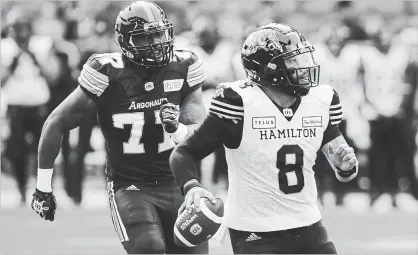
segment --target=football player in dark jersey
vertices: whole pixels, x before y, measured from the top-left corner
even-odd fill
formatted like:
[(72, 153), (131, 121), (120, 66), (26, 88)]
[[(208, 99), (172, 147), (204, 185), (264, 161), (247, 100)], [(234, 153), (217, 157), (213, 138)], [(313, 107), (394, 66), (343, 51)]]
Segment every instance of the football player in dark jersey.
[(112, 220), (122, 243), (128, 254), (147, 253), (180, 253), (207, 252), (207, 243), (193, 250), (177, 247), (174, 243), (173, 228), (177, 215), (177, 211), (184, 199), (178, 186), (175, 182), (169, 164), (169, 157), (175, 144), (183, 139), (204, 118), (205, 110), (201, 96), (201, 84), (204, 79), (202, 63), (192, 51), (173, 49), (173, 27), (160, 7), (153, 3), (144, 1), (138, 1), (130, 4), (120, 11), (115, 24), (116, 40), (122, 52), (92, 55), (84, 65), (78, 80), (80, 85), (68, 98), (51, 113), (43, 127), (38, 155), (39, 160), (37, 186), (31, 206), (43, 219), (53, 221), (56, 207), (55, 198), (52, 192), (51, 183), (54, 161), (58, 154), (63, 133), (78, 126), (96, 110), (101, 129), (104, 136), (107, 155), (106, 173), (108, 178), (108, 189)]

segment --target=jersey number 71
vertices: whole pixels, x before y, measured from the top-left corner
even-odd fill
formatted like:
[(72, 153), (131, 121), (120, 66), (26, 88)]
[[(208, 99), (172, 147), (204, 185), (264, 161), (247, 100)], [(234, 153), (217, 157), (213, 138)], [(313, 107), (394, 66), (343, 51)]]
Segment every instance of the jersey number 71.
[[(112, 115), (113, 121), (113, 125), (117, 128), (124, 129), (126, 125), (132, 125), (129, 138), (127, 142), (123, 142), (123, 150), (124, 154), (142, 154), (146, 152), (145, 147), (143, 143), (141, 143), (141, 138), (148, 135), (144, 131), (144, 126), (146, 122), (144, 112), (133, 112), (131, 113), (121, 113)], [(158, 153), (165, 151), (174, 147), (174, 144), (167, 133), (163, 131), (162, 127), (161, 125), (161, 130), (163, 138), (162, 142), (155, 141), (155, 143), (158, 143)], [(158, 124), (162, 125), (160, 120), (159, 113), (159, 109), (154, 112), (155, 119), (155, 123), (149, 123), (152, 124)]]

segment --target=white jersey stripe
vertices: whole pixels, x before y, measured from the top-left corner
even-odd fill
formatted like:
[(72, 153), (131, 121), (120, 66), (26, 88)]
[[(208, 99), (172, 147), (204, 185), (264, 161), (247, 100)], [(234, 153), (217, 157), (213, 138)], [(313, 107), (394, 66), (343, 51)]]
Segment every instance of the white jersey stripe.
[(198, 71), (192, 74), (188, 73), (187, 78), (188, 80), (201, 76), (204, 72), (203, 68), (200, 68), (195, 71)]
[(116, 231), (119, 233), (118, 229), (119, 230), (122, 238), (121, 241), (129, 241), (129, 238), (127, 234), (126, 229), (121, 219), (118, 211), (116, 202), (114, 197), (113, 182), (110, 182), (109, 185), (109, 198), (111, 206), (111, 209), (113, 209), (113, 213), (111, 214), (114, 214), (115, 218), (114, 222)]
[(341, 123), (341, 119), (337, 121), (331, 121), (331, 125), (335, 125)]
[(104, 85), (103, 83), (97, 81), (97, 78), (94, 78), (94, 76), (91, 76), (84, 68), (79, 75), (83, 77), (83, 78), (89, 82), (89, 84), (92, 84), (97, 87), (103, 90), (105, 90), (108, 86), (108, 84)]
[(103, 93), (102, 92), (96, 89), (91, 86), (83, 79), (81, 75), (80, 75), (78, 79), (78, 81), (80, 85), (81, 86), (86, 89), (93, 94), (97, 96), (99, 96)]
[(209, 109), (213, 109), (221, 112), (233, 115), (242, 116), (244, 116), (244, 112), (240, 112), (231, 110), (228, 110), (224, 108), (218, 107), (212, 104)]
[(339, 116), (330, 116), (330, 120), (333, 120), (342, 119), (342, 115), (337, 115)]
[(103, 87), (101, 88), (105, 88), (110, 84), (107, 82), (103, 81), (100, 79), (96, 77), (89, 72), (84, 68), (84, 69), (80, 72), (85, 74), (84, 75), (88, 78), (89, 78), (90, 81), (98, 86)]
[[(193, 74), (201, 70), (203, 70), (203, 62), (201, 61), (196, 62), (201, 64), (200, 65), (193, 69), (189, 68), (192, 66), (189, 66), (188, 72), (188, 76), (189, 75)], [(192, 67), (194, 65), (193, 63)]]
[(204, 80), (204, 76), (203, 72), (200, 76), (192, 79), (188, 79), (187, 81), (190, 87), (192, 87), (203, 82)]
[(338, 110), (330, 110), (329, 113), (332, 114), (342, 113), (342, 109)]
[(222, 113), (214, 112), (209, 109), (209, 112), (218, 116), (221, 117), (228, 119), (237, 120), (242, 120), (242, 117), (234, 117), (223, 114)]
[(343, 106), (339, 103), (339, 104), (335, 105), (331, 105), (330, 108), (331, 109), (333, 109), (338, 108)]
[(188, 72), (192, 72), (193, 71), (201, 66), (203, 62), (199, 59), (198, 58), (198, 62), (197, 60), (196, 62), (189, 66), (188, 71)]
[[(82, 81), (89, 86), (94, 89), (98, 91), (100, 94), (104, 92), (104, 89), (102, 89), (93, 84), (85, 77), (83, 73), (80, 74), (81, 81)], [(85, 85), (84, 87), (86, 87)]]
[(217, 105), (232, 109), (238, 110), (240, 111), (244, 111), (244, 107), (242, 106), (237, 106), (229, 104), (219, 101), (215, 99), (212, 99), (212, 103), (217, 104)]
[(95, 70), (91, 67), (86, 64), (83, 67), (83, 69), (87, 69), (85, 70), (87, 71), (93, 76), (99, 79), (105, 83), (103, 84), (108, 84), (109, 82), (109, 78), (105, 75)]

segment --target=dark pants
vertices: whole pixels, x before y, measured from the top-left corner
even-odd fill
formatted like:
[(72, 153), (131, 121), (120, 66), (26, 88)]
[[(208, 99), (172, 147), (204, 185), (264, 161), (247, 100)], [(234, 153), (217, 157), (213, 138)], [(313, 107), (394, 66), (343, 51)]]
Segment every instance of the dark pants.
[(63, 168), (64, 179), (65, 181), (65, 188), (67, 193), (73, 200), (76, 204), (80, 204), (82, 200), (83, 180), (84, 182), (85, 167), (84, 160), (87, 153), (92, 150), (90, 143), (93, 128), (97, 124), (97, 120), (94, 114), (88, 121), (80, 125), (79, 130), (79, 136), (78, 143), (76, 147), (76, 155), (75, 166)]
[(417, 188), (414, 163), (415, 146), (414, 137), (415, 131), (410, 127), (413, 125), (402, 119), (393, 117), (389, 118), (380, 117), (379, 119), (370, 122), (371, 132), (371, 146), (369, 150), (369, 158), (370, 178), (372, 186), (372, 204), (379, 194), (387, 192), (393, 195), (398, 191), (398, 182), (400, 177), (404, 176), (408, 178), (412, 189), (413, 194), (417, 192)]
[[(8, 114), (10, 117), (10, 136), (7, 141), (6, 156), (9, 160), (14, 171), (14, 175), (17, 182), (19, 191), (24, 202), (25, 200), (26, 187), (29, 174), (33, 174), (36, 170), (36, 163), (30, 172), (27, 168), (29, 160), (31, 154), (36, 152), (44, 120), (47, 113), (46, 107), (41, 106), (27, 107), (10, 105), (8, 108)], [(32, 141), (28, 140), (27, 133), (32, 134)]]
[(326, 228), (323, 226), (321, 221), (320, 221), (312, 225), (295, 229), (271, 232), (247, 232), (230, 229), (230, 236), (234, 254), (260, 254), (264, 253), (269, 254), (337, 254), (336, 249), (333, 243), (329, 239)]
[(208, 242), (193, 248), (183, 248), (175, 245), (173, 229), (177, 216), (177, 212), (184, 199), (178, 186), (174, 182), (163, 183), (152, 186), (146, 186), (133, 183), (125, 185), (114, 191), (111, 182), (108, 186), (112, 218), (116, 230), (124, 247), (128, 254), (142, 254), (183, 253), (208, 253)]
[[(398, 180), (397, 168), (399, 170), (402, 165), (401, 161), (403, 157), (401, 144), (402, 136), (402, 128), (398, 119), (392, 118), (380, 118), (370, 122), (371, 146), (368, 153), (370, 177), (372, 187), (371, 191), (375, 194), (380, 194), (386, 192), (393, 194), (398, 190), (397, 184)], [(375, 199), (376, 195), (373, 196)]]

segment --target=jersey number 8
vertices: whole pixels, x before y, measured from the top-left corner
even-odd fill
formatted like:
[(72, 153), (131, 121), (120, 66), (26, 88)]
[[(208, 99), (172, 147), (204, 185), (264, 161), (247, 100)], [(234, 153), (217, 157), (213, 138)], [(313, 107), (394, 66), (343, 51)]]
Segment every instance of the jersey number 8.
[[(279, 170), (278, 177), (279, 183), (279, 187), (282, 192), (286, 194), (291, 194), (301, 192), (304, 186), (303, 165), (303, 150), (297, 145), (284, 145), (277, 151), (277, 159), (276, 166)], [(289, 182), (288, 174), (289, 176), (293, 173), (295, 174), (297, 183), (291, 184)]]

